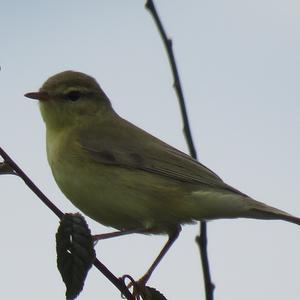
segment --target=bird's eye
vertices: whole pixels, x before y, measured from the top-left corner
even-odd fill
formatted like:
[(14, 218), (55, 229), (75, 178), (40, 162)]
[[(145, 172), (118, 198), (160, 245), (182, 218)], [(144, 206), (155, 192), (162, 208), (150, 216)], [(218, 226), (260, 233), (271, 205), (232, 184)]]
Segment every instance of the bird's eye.
[(78, 91), (70, 91), (70, 92), (66, 94), (66, 98), (71, 101), (75, 101), (79, 100), (80, 96), (81, 98), (81, 93)]

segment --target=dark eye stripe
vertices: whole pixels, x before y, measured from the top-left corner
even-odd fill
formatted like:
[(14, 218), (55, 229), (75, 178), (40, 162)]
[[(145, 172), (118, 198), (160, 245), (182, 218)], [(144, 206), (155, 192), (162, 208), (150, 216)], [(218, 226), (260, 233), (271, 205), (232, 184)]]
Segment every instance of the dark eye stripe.
[(75, 101), (79, 100), (80, 96), (81, 98), (81, 93), (78, 91), (70, 91), (70, 92), (66, 94), (66, 98), (71, 101)]

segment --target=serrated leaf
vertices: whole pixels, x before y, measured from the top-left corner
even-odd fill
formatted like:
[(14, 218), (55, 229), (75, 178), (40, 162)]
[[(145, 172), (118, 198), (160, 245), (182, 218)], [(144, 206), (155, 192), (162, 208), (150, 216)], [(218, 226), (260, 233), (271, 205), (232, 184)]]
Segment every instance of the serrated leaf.
[(6, 174), (16, 175), (15, 171), (13, 169), (8, 163), (4, 162), (0, 162), (0, 175), (3, 174), (8, 175)]
[(95, 259), (95, 251), (93, 245), (93, 240), (87, 224), (84, 218), (78, 213), (76, 214), (65, 214), (60, 223), (56, 236), (57, 264), (58, 269), (66, 286), (66, 297), (68, 300), (75, 299), (81, 291), (83, 289), (85, 278)]
[(167, 298), (157, 290), (154, 288), (146, 286), (141, 295), (142, 299), (145, 300), (167, 300)]

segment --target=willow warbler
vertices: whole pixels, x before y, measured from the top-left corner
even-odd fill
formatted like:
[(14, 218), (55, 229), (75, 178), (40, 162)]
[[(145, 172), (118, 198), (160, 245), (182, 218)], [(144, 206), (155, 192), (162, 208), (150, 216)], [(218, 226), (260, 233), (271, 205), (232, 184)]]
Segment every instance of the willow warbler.
[(93, 78), (80, 72), (66, 71), (49, 78), (42, 86), (38, 92), (29, 93), (24, 96), (39, 100), (41, 113), (46, 125), (47, 153), (48, 160), (57, 184), (69, 200), (85, 214), (102, 224), (113, 227), (124, 232), (138, 232), (148, 234), (169, 234), (169, 240), (160, 255), (143, 278), (145, 283), (158, 262), (179, 234), (181, 225), (199, 220), (227, 218), (280, 219), (300, 225), (300, 219), (280, 210), (257, 201), (223, 182), (220, 177), (203, 165), (189, 156), (165, 143), (120, 117), (113, 109), (108, 98)]

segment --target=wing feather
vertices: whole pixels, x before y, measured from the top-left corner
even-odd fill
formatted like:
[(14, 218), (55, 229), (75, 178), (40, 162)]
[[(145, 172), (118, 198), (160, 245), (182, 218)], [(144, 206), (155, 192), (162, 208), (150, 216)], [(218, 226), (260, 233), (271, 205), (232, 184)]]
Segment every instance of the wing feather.
[(104, 122), (101, 127), (87, 130), (82, 129), (79, 134), (79, 143), (82, 148), (87, 151), (90, 157), (94, 160), (100, 163), (119, 166), (125, 168), (137, 169), (167, 177), (173, 180), (197, 184), (203, 184), (227, 190), (244, 195), (240, 192), (232, 187), (224, 183), (221, 178), (212, 171), (191, 157), (165, 143), (123, 119), (117, 118)]

